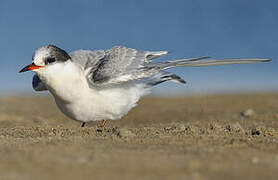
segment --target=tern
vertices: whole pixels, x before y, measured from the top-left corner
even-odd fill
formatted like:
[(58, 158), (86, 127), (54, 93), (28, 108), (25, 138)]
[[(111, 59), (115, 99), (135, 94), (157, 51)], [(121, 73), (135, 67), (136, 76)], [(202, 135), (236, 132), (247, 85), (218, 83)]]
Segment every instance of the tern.
[(209, 57), (188, 58), (155, 63), (152, 61), (167, 54), (167, 51), (146, 51), (138, 50), (121, 46), (117, 46), (106, 50), (78, 50), (68, 54), (65, 50), (53, 45), (47, 45), (39, 48), (32, 57), (33, 62), (22, 69), (20, 72), (31, 71), (35, 72), (32, 83), (33, 87), (35, 91), (44, 91), (48, 90), (53, 96), (58, 107), (65, 115), (74, 120), (81, 121), (83, 128), (86, 122), (93, 121), (102, 121), (101, 126), (105, 126), (106, 120), (115, 120), (119, 119), (128, 113), (137, 103), (142, 96), (150, 93), (152, 87), (161, 83), (168, 81), (173, 81), (184, 84), (187, 82), (177, 75), (164, 70), (171, 68), (185, 66), (208, 66), (217, 65), (254, 63), (271, 61), (271, 59), (224, 59), (216, 60)]

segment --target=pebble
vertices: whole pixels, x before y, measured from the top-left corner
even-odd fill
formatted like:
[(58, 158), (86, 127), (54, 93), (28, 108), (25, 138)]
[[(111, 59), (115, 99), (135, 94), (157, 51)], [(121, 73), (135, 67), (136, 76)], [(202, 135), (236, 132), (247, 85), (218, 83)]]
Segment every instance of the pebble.
[(118, 131), (118, 136), (121, 138), (128, 138), (133, 137), (136, 135), (129, 130), (124, 128), (120, 128)]
[(245, 117), (249, 117), (254, 116), (255, 112), (253, 109), (248, 109), (242, 112), (241, 113), (242, 116)]
[(226, 130), (231, 131), (231, 129), (232, 129), (230, 125), (227, 125), (226, 128)]
[(251, 131), (251, 135), (260, 135), (260, 131), (255, 128), (254, 127)]
[(253, 157), (252, 159), (252, 163), (255, 164), (257, 164), (259, 162), (259, 158), (257, 157)]
[(186, 130), (186, 126), (183, 124), (177, 124), (176, 127), (176, 131), (181, 132), (181, 131), (185, 131)]

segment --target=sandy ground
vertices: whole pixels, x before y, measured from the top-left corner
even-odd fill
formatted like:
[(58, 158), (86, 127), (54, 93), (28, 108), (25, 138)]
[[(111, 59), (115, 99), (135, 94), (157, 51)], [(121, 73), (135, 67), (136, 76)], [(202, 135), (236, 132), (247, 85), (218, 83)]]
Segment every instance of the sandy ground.
[(108, 122), (106, 129), (99, 128), (95, 123), (88, 124), (84, 129), (80, 127), (80, 122), (72, 121), (61, 114), (50, 97), (0, 97), (0, 179), (69, 179), (165, 179), (257, 179), (278, 179), (278, 94), (247, 94), (168, 98), (149, 97), (142, 100), (137, 107), (121, 120)]

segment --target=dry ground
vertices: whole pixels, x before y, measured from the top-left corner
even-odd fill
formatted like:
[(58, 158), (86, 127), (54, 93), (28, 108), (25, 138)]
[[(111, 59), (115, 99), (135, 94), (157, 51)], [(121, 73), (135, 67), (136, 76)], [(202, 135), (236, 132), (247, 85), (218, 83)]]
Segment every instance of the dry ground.
[(96, 124), (88, 124), (85, 128), (81, 128), (79, 122), (72, 121), (60, 113), (50, 97), (0, 97), (0, 179), (69, 179), (177, 179), (278, 179), (278, 94), (247, 94), (168, 98), (149, 97), (142, 100), (137, 107), (122, 119), (118, 121), (108, 122), (106, 129), (98, 128)]

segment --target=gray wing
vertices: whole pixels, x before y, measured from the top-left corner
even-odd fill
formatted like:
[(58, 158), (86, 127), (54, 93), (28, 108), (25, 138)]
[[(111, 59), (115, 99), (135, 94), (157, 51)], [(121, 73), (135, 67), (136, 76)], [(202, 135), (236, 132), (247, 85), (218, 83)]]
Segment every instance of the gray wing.
[(95, 86), (103, 86), (107, 85), (120, 83), (141, 78), (149, 76), (144, 73), (143, 68), (152, 61), (152, 60), (167, 54), (167, 51), (157, 51), (153, 52), (149, 51), (142, 51), (134, 49), (123, 47), (118, 46), (107, 50), (106, 51), (100, 50), (95, 51), (81, 50), (71, 53), (72, 61), (79, 64), (84, 68), (87, 79), (90, 85)]
[(41, 81), (39, 77), (35, 74), (33, 77), (32, 84), (33, 89), (36, 91), (43, 91), (48, 90), (44, 83)]
[(91, 63), (87, 64), (86, 68), (89, 69), (88, 78), (93, 83), (99, 85), (104, 85), (120, 83), (145, 77), (143, 69), (145, 67), (154, 59), (167, 54), (167, 52), (165, 51), (154, 52), (144, 51), (123, 47), (115, 47), (105, 51), (103, 58), (98, 61), (93, 67)]
[(70, 52), (71, 60), (74, 62), (80, 65), (84, 68), (84, 71), (87, 68), (96, 66), (96, 65), (105, 55), (105, 51), (103, 50), (97, 50), (93, 51), (87, 50), (78, 50), (71, 53)]
[(179, 76), (163, 71), (164, 70), (170, 68), (182, 66), (210, 66), (215, 65), (238, 64), (245, 64), (249, 63), (266, 62), (271, 60), (269, 59), (233, 59), (213, 60), (215, 59), (208, 60), (209, 57), (192, 58), (168, 61), (159, 63), (153, 63), (152, 60), (160, 57), (167, 54), (167, 51), (158, 51), (154, 52), (148, 51), (142, 51), (134, 49), (123, 47), (115, 47), (105, 51), (101, 50), (95, 51), (86, 51), (82, 50), (71, 53), (72, 61), (73, 61), (81, 65), (84, 69), (89, 85), (94, 87), (112, 85), (118, 84), (130, 81), (143, 79), (147, 81), (148, 84), (155, 85), (165, 81), (172, 80), (179, 81), (177, 82), (186, 83)]

